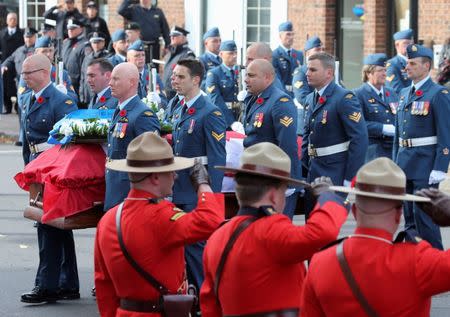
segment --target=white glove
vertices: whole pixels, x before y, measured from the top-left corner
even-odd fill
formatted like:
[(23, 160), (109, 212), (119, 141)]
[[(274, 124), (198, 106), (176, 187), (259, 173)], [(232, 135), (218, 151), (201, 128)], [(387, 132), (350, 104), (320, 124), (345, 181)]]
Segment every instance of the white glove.
[(394, 136), (395, 132), (395, 126), (391, 124), (383, 124), (382, 134), (386, 135), (387, 136)]
[(231, 129), (236, 132), (243, 134), (245, 134), (245, 132), (243, 124), (240, 122), (236, 121), (231, 124)]
[(157, 104), (160, 104), (161, 103), (161, 99), (159, 95), (157, 94), (159, 93), (153, 92), (149, 92), (147, 95), (147, 101), (149, 102), (153, 102)]
[(429, 177), (429, 185), (436, 184), (437, 184), (446, 179), (447, 175), (445, 172), (434, 170), (432, 170)]
[(55, 85), (56, 90), (57, 89), (64, 94), (67, 94), (67, 88), (62, 84), (57, 84), (59, 85)]
[(343, 186), (346, 187), (351, 187), (351, 181), (345, 180), (343, 182)]
[(304, 109), (303, 105), (302, 104), (298, 102), (296, 98), (293, 98), (295, 106), (298, 108), (296, 109)]
[(243, 102), (241, 101), (245, 101), (244, 100), (247, 95), (247, 91), (245, 90), (243, 90), (239, 92), (237, 96), (237, 100)]

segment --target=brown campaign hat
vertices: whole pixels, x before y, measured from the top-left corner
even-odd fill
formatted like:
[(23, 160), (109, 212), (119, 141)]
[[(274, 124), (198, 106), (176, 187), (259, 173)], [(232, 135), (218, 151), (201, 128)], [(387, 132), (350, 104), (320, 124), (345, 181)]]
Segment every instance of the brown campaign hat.
[(273, 143), (265, 142), (261, 142), (245, 149), (240, 159), (240, 167), (224, 166), (215, 166), (215, 168), (228, 172), (237, 173), (243, 173), (263, 176), (283, 180), (292, 184), (307, 186), (310, 186), (306, 182), (291, 178), (291, 161), (288, 155), (280, 148)]
[(126, 159), (118, 160), (111, 160), (106, 163), (106, 167), (109, 169), (118, 171), (138, 173), (154, 173), (175, 171), (184, 169), (194, 166), (194, 158), (174, 157), (172, 149), (166, 140), (162, 138), (158, 135), (152, 132), (146, 132), (133, 139), (128, 146)]
[(356, 177), (355, 185), (354, 188), (338, 186), (331, 186), (330, 190), (357, 195), (384, 199), (406, 201), (429, 202), (429, 198), (422, 197), (415, 195), (406, 194), (406, 177), (402, 169), (390, 159), (385, 157), (381, 157), (371, 161), (362, 166), (358, 171)]

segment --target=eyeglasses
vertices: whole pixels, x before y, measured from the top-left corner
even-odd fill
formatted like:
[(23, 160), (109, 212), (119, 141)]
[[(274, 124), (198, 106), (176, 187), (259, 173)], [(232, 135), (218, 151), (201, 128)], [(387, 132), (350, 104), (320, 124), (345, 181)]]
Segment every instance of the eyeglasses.
[(43, 71), (45, 69), (39, 69), (35, 70), (27, 72), (21, 72), (22, 77), (23, 76), (32, 74), (39, 71)]

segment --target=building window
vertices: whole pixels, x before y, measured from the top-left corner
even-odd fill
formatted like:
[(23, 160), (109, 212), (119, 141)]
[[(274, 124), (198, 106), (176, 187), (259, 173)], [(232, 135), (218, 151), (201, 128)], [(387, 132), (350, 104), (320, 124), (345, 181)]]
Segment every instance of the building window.
[(45, 11), (45, 0), (35, 0), (33, 1), (27, 1), (27, 25), (28, 27), (32, 27), (39, 31), (40, 28), (42, 23), (44, 23), (44, 19), (43, 15)]
[(247, 46), (255, 42), (270, 42), (270, 16), (271, 0), (247, 0)]

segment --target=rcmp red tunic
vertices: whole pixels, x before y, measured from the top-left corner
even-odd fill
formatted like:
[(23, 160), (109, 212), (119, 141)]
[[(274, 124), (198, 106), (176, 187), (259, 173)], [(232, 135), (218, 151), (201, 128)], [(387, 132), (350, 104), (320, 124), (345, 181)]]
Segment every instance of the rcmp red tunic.
[[(354, 277), (366, 299), (379, 316), (430, 316), (431, 296), (450, 290), (450, 251), (441, 251), (431, 247), (429, 243), (424, 241), (417, 244), (409, 243), (388, 244), (393, 236), (382, 229), (366, 228), (356, 228), (355, 235), (371, 235), (372, 237), (355, 236), (344, 241), (344, 252)], [(366, 316), (361, 306), (356, 300), (343, 275), (336, 256), (336, 245), (315, 255), (312, 260), (305, 284), (302, 300), (302, 317), (321, 316)]]
[[(147, 200), (126, 200), (123, 208), (122, 219), (122, 229), (124, 242), (130, 254), (143, 269), (149, 272), (169, 289), (171, 293), (175, 293), (183, 286), (185, 277), (184, 245), (207, 239), (224, 219), (224, 206), (222, 194), (203, 193), (194, 212), (184, 213), (176, 209), (172, 203), (164, 200), (157, 203), (151, 203)], [(120, 298), (157, 301), (160, 294), (144, 279), (134, 270), (123, 255), (118, 242), (115, 220), (117, 207), (114, 207), (105, 214), (98, 225), (95, 244), (95, 280), (97, 303), (101, 316), (160, 316), (155, 313), (141, 313), (122, 310), (119, 306)], [(127, 198), (153, 198), (150, 193), (138, 190), (132, 189)]]
[(323, 205), (319, 202), (305, 226), (295, 226), (287, 216), (279, 214), (264, 217), (251, 224), (239, 237), (229, 255), (222, 274), (219, 290), (220, 307), (217, 302), (214, 292), (214, 278), (222, 252), (232, 233), (236, 228), (247, 216), (235, 216), (231, 221), (220, 228), (212, 235), (207, 243), (204, 254), (204, 262), (205, 280), (201, 289), (200, 298), (202, 317), (222, 316), (222, 310), (224, 315), (236, 315), (279, 310), (300, 307), (301, 289), (306, 272), (303, 261), (310, 259), (313, 254), (328, 243), (336, 239), (341, 226), (347, 218), (347, 211), (343, 204), (336, 202), (341, 199), (334, 196), (337, 201), (326, 201)]

